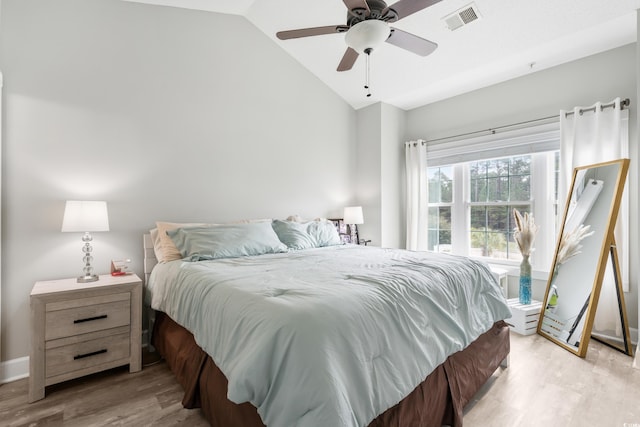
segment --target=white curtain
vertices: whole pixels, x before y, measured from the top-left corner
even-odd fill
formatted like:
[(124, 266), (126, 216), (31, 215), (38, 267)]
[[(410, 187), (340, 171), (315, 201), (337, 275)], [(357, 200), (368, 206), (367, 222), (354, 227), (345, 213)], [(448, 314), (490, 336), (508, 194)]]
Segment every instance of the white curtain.
[(427, 231), (428, 209), (428, 189), (427, 166), (427, 152), (426, 141), (421, 140), (405, 142), (406, 174), (406, 222), (407, 226), (406, 233), (406, 248), (410, 250), (427, 250), (428, 236)]
[[(570, 186), (573, 169), (576, 167), (629, 157), (628, 110), (621, 110), (621, 98), (616, 98), (613, 102), (614, 108), (602, 108), (602, 102), (589, 107), (574, 107), (573, 114), (567, 115), (565, 110), (560, 112), (561, 133), (559, 199), (561, 203), (565, 200)], [(599, 331), (615, 331), (620, 337), (621, 333), (614, 278), (610, 259), (608, 259), (595, 319), (594, 328)], [(614, 233), (616, 241), (621, 271), (620, 275), (625, 291), (629, 291), (629, 205), (628, 186), (626, 184)]]

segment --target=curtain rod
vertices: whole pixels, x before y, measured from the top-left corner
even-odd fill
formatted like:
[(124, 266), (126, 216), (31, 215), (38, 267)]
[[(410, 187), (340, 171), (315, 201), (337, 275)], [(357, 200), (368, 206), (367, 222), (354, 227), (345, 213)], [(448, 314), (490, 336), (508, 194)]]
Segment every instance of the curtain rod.
[[(469, 136), (484, 133), (495, 134), (497, 130), (501, 130), (509, 128), (534, 123), (559, 118), (555, 115), (546, 117), (524, 121), (512, 124), (500, 126), (483, 130), (470, 132), (461, 134), (455, 135), (434, 139), (430, 139), (423, 142), (423, 144), (445, 140), (449, 139)], [(621, 110), (630, 106), (630, 98), (626, 98), (620, 101), (620, 106)], [(596, 108), (595, 106), (593, 107), (579, 110), (578, 113), (581, 115), (586, 112), (595, 112)], [(611, 108), (615, 106), (615, 102), (601, 105), (600, 109)], [(574, 114), (575, 111), (565, 112), (565, 117), (567, 117)]]
[[(620, 105), (620, 109), (622, 110), (630, 105), (630, 99), (628, 98), (623, 99), (625, 100), (621, 100)], [(578, 110), (578, 113), (581, 115), (585, 113), (586, 112), (593, 112), (597, 111), (595, 105), (594, 107), (583, 109)], [(606, 108), (611, 108), (615, 107), (615, 102), (610, 102), (612, 103), (600, 105), (600, 109), (601, 111), (605, 109)], [(565, 113), (565, 118), (576, 113), (574, 111), (570, 111)]]

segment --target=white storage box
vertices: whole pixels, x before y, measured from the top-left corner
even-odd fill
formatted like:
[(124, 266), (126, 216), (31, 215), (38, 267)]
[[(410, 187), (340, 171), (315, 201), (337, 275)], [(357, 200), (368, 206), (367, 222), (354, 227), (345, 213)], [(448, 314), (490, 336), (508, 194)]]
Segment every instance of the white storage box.
[(518, 298), (515, 298), (506, 300), (511, 310), (512, 317), (504, 321), (513, 329), (511, 330), (523, 335), (528, 335), (536, 333), (542, 303), (538, 301), (532, 300), (531, 304), (526, 305), (520, 304)]

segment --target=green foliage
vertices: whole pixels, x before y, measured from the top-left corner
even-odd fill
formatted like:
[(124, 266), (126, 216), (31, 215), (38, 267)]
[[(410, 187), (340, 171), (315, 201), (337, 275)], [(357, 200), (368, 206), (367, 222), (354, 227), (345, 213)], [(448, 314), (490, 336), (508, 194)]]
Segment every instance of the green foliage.
[(504, 234), (500, 232), (495, 232), (491, 230), (487, 230), (486, 227), (481, 228), (472, 228), (471, 233), (471, 248), (482, 248), (482, 256), (488, 257), (493, 255), (494, 251), (507, 252), (507, 240)]

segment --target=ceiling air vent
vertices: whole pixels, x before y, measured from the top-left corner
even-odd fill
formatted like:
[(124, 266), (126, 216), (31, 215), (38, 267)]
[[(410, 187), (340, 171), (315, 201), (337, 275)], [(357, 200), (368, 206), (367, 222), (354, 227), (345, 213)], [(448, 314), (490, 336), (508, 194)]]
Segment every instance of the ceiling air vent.
[(475, 3), (472, 3), (462, 8), (443, 18), (446, 25), (449, 30), (453, 31), (461, 27), (479, 19), (481, 16)]

